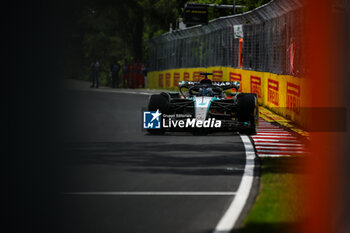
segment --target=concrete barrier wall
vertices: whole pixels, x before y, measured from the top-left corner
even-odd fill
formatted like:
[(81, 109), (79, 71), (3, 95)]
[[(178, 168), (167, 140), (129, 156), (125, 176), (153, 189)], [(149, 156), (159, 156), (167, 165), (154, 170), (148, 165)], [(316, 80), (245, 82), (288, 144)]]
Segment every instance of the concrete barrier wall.
[(200, 75), (201, 72), (212, 72), (213, 74), (212, 81), (238, 81), (241, 83), (241, 87), (239, 91), (249, 93), (257, 93), (260, 104), (296, 123), (301, 126), (304, 126), (303, 118), (304, 119), (302, 108), (306, 106), (306, 79), (287, 75), (280, 75), (264, 72), (260, 72), (247, 70), (237, 69), (229, 67), (209, 67), (207, 68), (191, 68), (175, 69), (159, 71), (155, 71), (148, 73), (147, 88), (175, 88), (178, 86), (178, 82), (183, 80), (192, 81), (198, 81), (203, 78)]

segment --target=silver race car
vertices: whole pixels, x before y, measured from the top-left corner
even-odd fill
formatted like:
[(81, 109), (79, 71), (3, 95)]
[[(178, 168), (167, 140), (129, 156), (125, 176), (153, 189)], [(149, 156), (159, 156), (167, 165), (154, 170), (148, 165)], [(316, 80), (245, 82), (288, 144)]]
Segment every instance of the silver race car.
[[(159, 94), (155, 94), (150, 97), (148, 107), (148, 111), (159, 111), (162, 115), (162, 127), (158, 129), (148, 129), (149, 134), (162, 134), (166, 131), (185, 131), (183, 130), (198, 132), (227, 131), (232, 131), (247, 134), (256, 134), (256, 130), (258, 125), (258, 96), (254, 93), (239, 93), (240, 83), (236, 81), (234, 82), (213, 82), (207, 77), (213, 73), (201, 73), (205, 78), (198, 82), (188, 81), (183, 81), (179, 82), (179, 92), (163, 92)], [(235, 91), (232, 92), (228, 91), (231, 89)]]

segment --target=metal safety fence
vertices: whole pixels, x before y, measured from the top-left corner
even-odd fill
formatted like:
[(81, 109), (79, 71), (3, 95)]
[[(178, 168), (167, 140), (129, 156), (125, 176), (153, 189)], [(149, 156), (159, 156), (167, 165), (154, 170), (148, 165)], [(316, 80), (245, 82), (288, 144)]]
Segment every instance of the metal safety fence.
[[(301, 0), (274, 0), (249, 12), (237, 15), (224, 17), (212, 20), (206, 25), (199, 25), (181, 30), (175, 30), (153, 38), (148, 41), (149, 67), (151, 71), (155, 71), (178, 68), (223, 66), (239, 68), (250, 70), (269, 72), (277, 74), (290, 74), (296, 76), (301, 76), (304, 74), (306, 67), (305, 63), (306, 59), (305, 55), (306, 41), (303, 37), (305, 28), (304, 23), (305, 11)], [(243, 39), (235, 38), (234, 33), (234, 25), (242, 25), (243, 31)]]

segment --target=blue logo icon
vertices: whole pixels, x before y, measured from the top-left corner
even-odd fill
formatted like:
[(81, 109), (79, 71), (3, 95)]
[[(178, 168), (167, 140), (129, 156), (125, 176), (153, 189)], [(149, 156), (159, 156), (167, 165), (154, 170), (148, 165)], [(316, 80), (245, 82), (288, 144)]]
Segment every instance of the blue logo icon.
[(143, 112), (143, 128), (146, 129), (160, 129), (161, 127), (161, 122), (160, 117), (162, 113), (159, 112), (159, 110), (155, 111), (147, 111)]

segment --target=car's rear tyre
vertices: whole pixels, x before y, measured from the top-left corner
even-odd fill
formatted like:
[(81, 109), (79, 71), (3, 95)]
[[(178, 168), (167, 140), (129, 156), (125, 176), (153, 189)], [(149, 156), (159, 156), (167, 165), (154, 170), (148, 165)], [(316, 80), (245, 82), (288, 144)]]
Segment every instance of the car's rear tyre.
[(240, 122), (247, 122), (249, 126), (247, 128), (239, 130), (239, 133), (251, 135), (256, 134), (257, 130), (258, 122), (258, 112), (259, 114), (258, 105), (258, 98), (256, 94), (252, 93), (242, 93), (237, 96), (238, 104), (238, 110), (237, 114), (239, 123)]
[[(150, 111), (155, 111), (159, 110), (162, 114), (166, 113), (168, 109), (169, 100), (166, 95), (162, 94), (154, 94), (156, 95), (152, 95), (149, 100), (148, 109)], [(147, 129), (148, 133), (152, 134), (153, 135), (161, 135), (165, 133), (164, 129)]]
[(181, 98), (181, 96), (179, 92), (170, 92), (168, 93), (172, 99), (177, 99)]
[(167, 100), (169, 102), (171, 98), (171, 95), (167, 92), (161, 92), (160, 95), (164, 96)]

